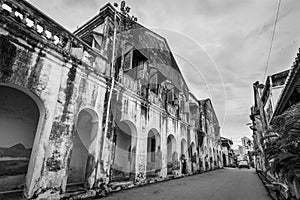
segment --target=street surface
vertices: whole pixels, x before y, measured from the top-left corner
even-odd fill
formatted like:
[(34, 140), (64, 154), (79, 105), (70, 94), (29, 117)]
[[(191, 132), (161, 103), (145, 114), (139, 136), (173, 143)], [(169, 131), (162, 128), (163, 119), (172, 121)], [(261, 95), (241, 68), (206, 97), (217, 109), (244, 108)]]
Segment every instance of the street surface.
[(100, 200), (177, 200), (175, 199), (182, 200), (271, 200), (264, 186), (253, 169), (242, 169), (226, 168), (224, 169), (218, 170), (174, 180), (172, 180), (165, 182), (153, 184), (143, 187), (126, 190), (111, 194)]

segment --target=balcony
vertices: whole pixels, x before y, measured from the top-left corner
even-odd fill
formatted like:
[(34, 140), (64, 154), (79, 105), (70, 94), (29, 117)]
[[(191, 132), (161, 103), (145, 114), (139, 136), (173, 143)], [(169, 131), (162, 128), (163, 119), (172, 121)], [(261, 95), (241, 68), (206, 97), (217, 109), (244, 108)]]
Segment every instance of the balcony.
[(167, 104), (167, 109), (168, 113), (174, 116), (177, 116), (177, 108), (174, 106), (170, 104)]
[(160, 107), (161, 105), (161, 103), (159, 99), (158, 95), (150, 91), (149, 94), (149, 99), (148, 99), (151, 103), (156, 105)]
[(136, 80), (135, 80), (130, 76), (126, 74), (123, 74), (122, 79), (121, 77), (120, 83), (127, 89), (131, 91), (136, 92), (138, 91), (138, 85)]

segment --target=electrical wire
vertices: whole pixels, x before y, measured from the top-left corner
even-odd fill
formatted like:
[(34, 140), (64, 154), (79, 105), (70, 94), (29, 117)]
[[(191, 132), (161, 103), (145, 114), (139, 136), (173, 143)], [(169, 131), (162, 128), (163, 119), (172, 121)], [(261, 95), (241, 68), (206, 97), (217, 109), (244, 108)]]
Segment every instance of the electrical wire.
[(274, 25), (272, 36), (269, 50), (267, 61), (264, 75), (264, 79), (265, 79), (268, 71), (269, 66), (269, 62), (273, 46), (273, 43), (275, 35), (277, 24), (279, 13), (281, 4), (281, 0), (279, 0), (277, 9), (276, 16), (275, 20)]

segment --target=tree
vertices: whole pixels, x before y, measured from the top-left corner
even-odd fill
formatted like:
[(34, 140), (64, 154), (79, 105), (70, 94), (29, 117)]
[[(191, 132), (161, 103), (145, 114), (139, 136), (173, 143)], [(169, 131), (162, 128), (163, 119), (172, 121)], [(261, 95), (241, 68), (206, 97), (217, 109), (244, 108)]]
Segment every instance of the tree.
[(290, 182), (292, 182), (295, 176), (296, 171), (300, 169), (300, 102), (292, 106), (286, 110), (283, 114), (277, 116), (272, 120), (271, 127), (270, 131), (268, 133), (267, 139), (265, 152), (266, 158), (269, 164), (269, 169), (275, 173), (283, 175), (286, 179), (287, 177)]

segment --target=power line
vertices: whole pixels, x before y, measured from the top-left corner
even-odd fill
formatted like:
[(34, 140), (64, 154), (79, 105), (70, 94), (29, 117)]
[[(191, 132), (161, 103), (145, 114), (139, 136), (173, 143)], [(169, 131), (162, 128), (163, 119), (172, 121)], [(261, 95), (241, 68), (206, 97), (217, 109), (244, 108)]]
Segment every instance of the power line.
[(269, 62), (270, 58), (273, 45), (273, 43), (275, 35), (277, 24), (279, 13), (281, 4), (281, 0), (279, 0), (277, 9), (275, 21), (272, 35), (270, 46), (268, 55), (267, 62), (264, 75), (264, 80), (265, 78), (266, 77), (269, 65)]

